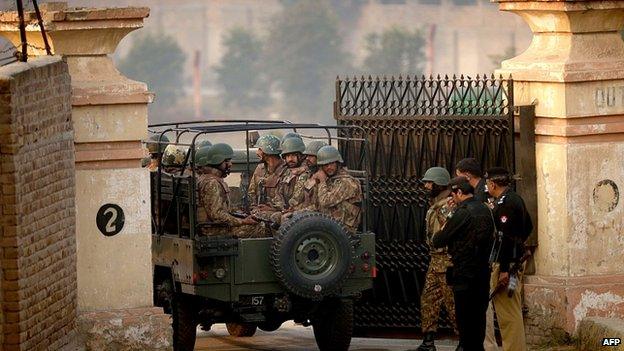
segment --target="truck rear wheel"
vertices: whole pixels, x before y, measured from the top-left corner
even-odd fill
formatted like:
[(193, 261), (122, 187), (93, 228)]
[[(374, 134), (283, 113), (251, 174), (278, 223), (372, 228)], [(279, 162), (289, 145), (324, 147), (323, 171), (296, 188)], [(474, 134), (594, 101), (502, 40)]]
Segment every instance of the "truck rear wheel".
[(250, 337), (254, 335), (257, 329), (257, 325), (252, 323), (226, 323), (226, 327), (228, 332), (231, 336), (242, 337)]
[(350, 236), (342, 225), (327, 215), (314, 212), (305, 212), (300, 214), (296, 214), (288, 221), (283, 223), (273, 242), (270, 255), (273, 271), (278, 281), (290, 292), (301, 297), (314, 300), (321, 300), (336, 293), (348, 278), (353, 257), (353, 248)]
[(313, 322), (313, 329), (315, 338), (320, 351), (348, 351), (353, 331), (353, 301), (349, 299), (340, 299), (336, 300), (331, 300), (324, 302), (318, 315)]
[(186, 296), (180, 293), (175, 293), (173, 300), (173, 342), (175, 351), (193, 351), (195, 343), (197, 322), (196, 313), (191, 296)]

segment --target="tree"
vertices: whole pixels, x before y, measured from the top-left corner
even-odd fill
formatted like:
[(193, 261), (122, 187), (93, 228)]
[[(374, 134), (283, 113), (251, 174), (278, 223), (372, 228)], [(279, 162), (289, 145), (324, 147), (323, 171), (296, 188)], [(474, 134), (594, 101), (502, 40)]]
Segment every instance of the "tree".
[(424, 57), (423, 48), (425, 44), (425, 40), (423, 34), (419, 31), (410, 31), (404, 28), (393, 27), (382, 32), (381, 34), (375, 33), (368, 34), (366, 38), (366, 48), (367, 54), (365, 58), (363, 68), (366, 73), (375, 74), (395, 75), (402, 74), (421, 74), (424, 66)]
[(156, 92), (155, 108), (170, 106), (182, 95), (184, 79), (182, 74), (184, 65), (186, 58), (181, 48), (173, 37), (163, 34), (152, 34), (148, 33), (136, 39), (126, 56), (120, 60), (119, 67), (120, 71), (130, 78), (147, 83), (150, 90)]
[(234, 28), (227, 33), (223, 39), (223, 44), (226, 49), (219, 66), (215, 67), (217, 75), (217, 82), (221, 88), (223, 101), (226, 106), (236, 105), (242, 107), (263, 107), (269, 102), (268, 87), (261, 74), (262, 70), (260, 66), (262, 51), (262, 42), (250, 32), (241, 28)]
[(321, 0), (309, 0), (307, 1), (296, 1), (285, 7), (275, 20), (274, 24), (270, 30), (267, 46), (265, 63), (270, 76), (284, 96), (284, 105), (289, 113), (305, 117), (312, 117), (329, 116), (333, 100), (332, 95), (335, 76), (340, 73), (344, 73), (346, 58), (341, 48), (342, 40), (338, 31), (337, 19), (333, 16), (331, 10), (326, 2)]

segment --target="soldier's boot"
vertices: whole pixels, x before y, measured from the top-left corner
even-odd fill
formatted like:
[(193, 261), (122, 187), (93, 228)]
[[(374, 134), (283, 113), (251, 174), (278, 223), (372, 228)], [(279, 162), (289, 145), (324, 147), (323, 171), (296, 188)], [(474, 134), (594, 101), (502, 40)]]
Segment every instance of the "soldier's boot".
[(422, 344), (418, 347), (417, 351), (436, 351), (436, 348), (434, 344), (435, 337), (435, 333), (433, 332), (427, 332), (423, 340)]

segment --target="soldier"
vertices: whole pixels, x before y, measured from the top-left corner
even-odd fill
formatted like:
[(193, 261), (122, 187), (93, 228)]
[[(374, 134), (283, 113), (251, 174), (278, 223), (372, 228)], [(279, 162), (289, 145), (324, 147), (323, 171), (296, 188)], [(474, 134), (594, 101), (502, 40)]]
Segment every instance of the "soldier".
[(294, 211), (316, 211), (318, 207), (317, 188), (317, 184), (316, 179), (311, 179), (313, 174), (318, 171), (317, 158), (317, 153), (320, 148), (327, 145), (327, 143), (323, 141), (311, 141), (306, 147), (303, 153), (305, 157), (304, 163), (307, 165), (307, 179), (301, 183), (301, 181), (297, 182), (294, 188), (292, 197), (289, 201), (290, 208)]
[(196, 154), (195, 163), (198, 175), (197, 179), (198, 199), (198, 222), (207, 223), (211, 226), (201, 229), (205, 235), (234, 235), (240, 237), (265, 237), (267, 233), (263, 226), (258, 224), (251, 216), (242, 219), (234, 216), (230, 213), (229, 187), (223, 179), (229, 174), (232, 166), (233, 149), (227, 144), (219, 143), (209, 147), (201, 148)]
[(280, 147), (282, 147), (284, 142), (288, 139), (294, 137), (299, 139), (303, 141), (303, 140), (300, 134), (295, 132), (289, 132), (282, 136), (281, 140)]
[(457, 163), (456, 168), (456, 176), (461, 177), (465, 177), (468, 181), (470, 185), (474, 188), (474, 196), (478, 201), (483, 202), (487, 202), (487, 193), (485, 187), (485, 179), (482, 178), (483, 173), (480, 165), (476, 159), (472, 158), (464, 158)]
[(317, 164), (317, 154), (319, 149), (324, 146), (329, 145), (325, 141), (319, 140), (315, 140), (307, 144), (303, 154), (305, 157), (305, 162), (310, 170), (316, 172)]
[(257, 140), (256, 147), (258, 147), (257, 154), (262, 163), (258, 165), (251, 178), (248, 193), (251, 200), (252, 198), (252, 213), (257, 216), (266, 219), (271, 218), (283, 209), (283, 200), (280, 199), (278, 192), (278, 187), (280, 180), (286, 172), (287, 167), (283, 160), (279, 156), (281, 152), (280, 145), (280, 139), (272, 135), (264, 135)]
[(427, 244), (429, 245), (431, 258), (425, 280), (425, 286), (421, 298), (421, 327), (424, 334), (424, 341), (417, 350), (422, 351), (436, 350), (434, 343), (438, 319), (443, 304), (448, 314), (452, 326), (455, 327), (455, 309), (452, 290), (446, 283), (446, 270), (453, 265), (445, 247), (436, 249), (432, 246), (431, 237), (442, 229), (451, 210), (448, 204), (450, 173), (442, 167), (433, 167), (427, 170), (422, 180), (429, 193), (430, 205), (426, 215), (426, 224)]
[(181, 174), (186, 160), (186, 156), (188, 151), (188, 147), (178, 146), (180, 145), (169, 144), (165, 149), (162, 157), (162, 161), (163, 171), (172, 174)]
[[(276, 177), (280, 176), (286, 167), (283, 161), (279, 156), (281, 152), (280, 147), (280, 139), (272, 135), (264, 135), (258, 139), (255, 147), (259, 148), (256, 153), (261, 162), (256, 168), (251, 178), (248, 190), (249, 196), (252, 200), (253, 205), (256, 206), (263, 204), (267, 204), (266, 183), (266, 178), (273, 178), (274, 182), (273, 188), (277, 187), (277, 181)], [(264, 188), (263, 194), (259, 193), (259, 186), (262, 181)]]
[[(492, 291), (498, 284), (505, 286), (516, 284), (516, 288), (508, 293), (508, 289), (501, 289), (493, 296), (492, 300), (496, 313), (501, 332), (503, 351), (523, 351), (527, 349), (526, 345), (522, 311), (521, 291), (522, 287), (522, 264), (520, 260), (525, 252), (524, 242), (529, 236), (533, 229), (533, 225), (522, 198), (510, 188), (512, 178), (508, 171), (503, 168), (497, 167), (488, 170), (485, 176), (489, 194), (495, 197), (493, 216), (498, 231), (502, 232), (502, 242), (497, 261), (493, 266), (490, 284)], [(518, 274), (512, 278), (514, 282), (510, 283), (510, 270), (513, 265), (517, 265)]]
[(447, 246), (453, 265), (447, 273), (448, 283), (452, 286), (461, 348), (472, 351), (480, 351), (485, 349), (483, 345), (485, 335), (486, 313), (488, 302), (490, 273), (488, 260), (493, 241), (494, 224), (489, 210), (486, 205), (475, 199), (473, 195), (474, 190), (465, 177), (457, 177), (450, 181), (452, 199), (456, 206), (452, 215), (447, 221), (442, 230), (434, 234), (431, 240), (434, 247), (439, 248)]
[(156, 134), (149, 137), (146, 143), (149, 154), (149, 157), (142, 160), (142, 166), (148, 168), (150, 172), (156, 172), (160, 164), (159, 163), (160, 156), (163, 152), (170, 140), (164, 135)]
[(281, 155), (285, 162), (288, 168), (280, 181), (279, 190), (281, 204), (279, 205), (282, 210), (286, 210), (290, 209), (290, 200), (295, 204), (299, 202), (298, 199), (294, 199), (293, 196), (295, 188), (302, 188), (305, 181), (307, 181), (310, 176), (306, 165), (302, 165), (303, 157), (303, 153), (305, 150), (305, 145), (301, 138), (296, 137), (292, 137), (282, 141), (282, 151)]
[(196, 142), (195, 147), (196, 150), (198, 150), (203, 147), (208, 147), (212, 146), (212, 144), (209, 140), (205, 139), (198, 142)]
[(317, 154), (317, 163), (321, 168), (311, 177), (318, 183), (318, 211), (325, 213), (344, 225), (350, 233), (355, 233), (359, 225), (361, 212), (360, 204), (362, 200), (362, 190), (359, 181), (347, 173), (347, 169), (342, 166), (343, 160), (338, 150), (333, 146), (328, 145), (320, 148)]

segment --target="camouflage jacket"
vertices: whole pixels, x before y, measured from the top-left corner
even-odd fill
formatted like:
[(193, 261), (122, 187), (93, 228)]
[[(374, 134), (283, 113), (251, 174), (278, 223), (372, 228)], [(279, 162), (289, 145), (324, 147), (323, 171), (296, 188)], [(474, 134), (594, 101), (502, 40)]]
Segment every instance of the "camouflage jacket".
[(238, 226), (242, 225), (242, 220), (230, 214), (230, 203), (229, 194), (230, 190), (228, 186), (220, 175), (220, 171), (212, 168), (209, 168), (197, 176), (198, 206), (198, 222), (207, 222), (215, 224), (222, 224), (226, 226)]
[(450, 211), (448, 204), (448, 199), (449, 191), (445, 190), (432, 200), (432, 203), (426, 214), (426, 224), (427, 244), (429, 245), (431, 258), (430, 268), (433, 272), (442, 273), (446, 272), (447, 267), (452, 265), (446, 248), (442, 248), (434, 249), (432, 243), (432, 239), (433, 235), (441, 230), (446, 222)]
[(278, 187), (281, 179), (287, 170), (287, 166), (282, 161), (273, 172), (269, 172), (264, 163), (262, 163), (257, 166), (250, 180), (248, 191), (248, 195), (252, 205), (266, 204), (277, 209), (284, 209), (279, 207), (283, 205), (283, 200), (280, 200), (278, 192)]
[(318, 203), (318, 184), (315, 179), (311, 179), (312, 175), (312, 171), (307, 171), (307, 178), (302, 182), (298, 181), (293, 192), (293, 195), (289, 202), (290, 208), (296, 211), (318, 211), (319, 206)]
[(336, 220), (344, 224), (350, 232), (355, 232), (359, 225), (361, 213), (360, 204), (362, 200), (362, 190), (359, 181), (350, 175), (345, 168), (341, 168), (337, 174), (318, 184), (318, 210), (323, 213), (327, 214)]
[(279, 189), (280, 200), (281, 202), (279, 205), (281, 209), (287, 209), (294, 208), (295, 205), (303, 201), (303, 191), (302, 193), (303, 184), (310, 178), (310, 174), (307, 166), (303, 165), (295, 168), (288, 168), (280, 180)]

